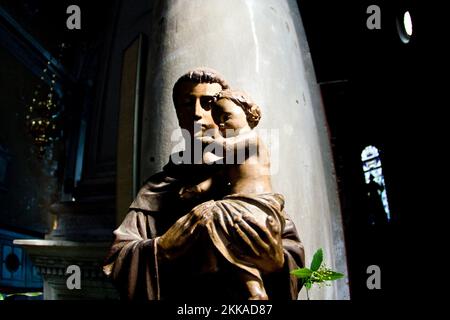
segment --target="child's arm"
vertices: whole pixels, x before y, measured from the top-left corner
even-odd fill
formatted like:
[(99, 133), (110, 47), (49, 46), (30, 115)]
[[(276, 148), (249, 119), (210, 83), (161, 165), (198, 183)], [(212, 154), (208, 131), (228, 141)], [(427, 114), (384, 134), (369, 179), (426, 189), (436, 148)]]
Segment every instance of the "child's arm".
[(249, 131), (249, 132), (241, 134), (235, 137), (225, 138), (221, 136), (214, 137), (209, 137), (209, 136), (201, 138), (204, 143), (211, 144), (215, 144), (220, 146), (225, 151), (236, 151), (246, 149), (250, 147), (250, 146), (255, 147), (257, 146), (257, 134), (253, 131)]

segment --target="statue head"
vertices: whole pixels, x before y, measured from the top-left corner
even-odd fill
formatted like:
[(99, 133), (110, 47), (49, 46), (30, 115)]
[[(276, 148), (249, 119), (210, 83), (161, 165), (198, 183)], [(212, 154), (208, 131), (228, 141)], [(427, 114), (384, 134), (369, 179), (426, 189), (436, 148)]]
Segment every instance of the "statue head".
[(212, 105), (215, 101), (218, 94), (223, 90), (229, 88), (229, 86), (222, 76), (216, 71), (212, 69), (204, 67), (200, 67), (187, 72), (178, 79), (174, 86), (172, 95), (180, 127), (190, 132), (192, 138), (203, 135), (204, 132), (209, 129), (218, 128), (212, 117), (211, 111)]
[(216, 102), (214, 104), (212, 116), (214, 120), (219, 126), (221, 133), (223, 133), (227, 130), (234, 130), (236, 134), (247, 129), (251, 130), (258, 124), (261, 118), (261, 111), (258, 105), (254, 103), (246, 93), (241, 91), (227, 89), (222, 91), (218, 94)]

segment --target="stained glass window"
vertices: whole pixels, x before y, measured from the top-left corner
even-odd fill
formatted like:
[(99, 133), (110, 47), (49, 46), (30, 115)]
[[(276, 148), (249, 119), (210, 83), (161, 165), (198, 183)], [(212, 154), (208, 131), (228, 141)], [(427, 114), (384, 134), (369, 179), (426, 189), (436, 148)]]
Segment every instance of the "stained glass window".
[(371, 175), (373, 179), (380, 187), (378, 192), (381, 198), (382, 203), (387, 216), (387, 219), (390, 220), (390, 214), (387, 196), (384, 177), (382, 170), (382, 166), (379, 151), (376, 147), (372, 146), (368, 146), (361, 152), (361, 158), (365, 179), (366, 183), (369, 184)]

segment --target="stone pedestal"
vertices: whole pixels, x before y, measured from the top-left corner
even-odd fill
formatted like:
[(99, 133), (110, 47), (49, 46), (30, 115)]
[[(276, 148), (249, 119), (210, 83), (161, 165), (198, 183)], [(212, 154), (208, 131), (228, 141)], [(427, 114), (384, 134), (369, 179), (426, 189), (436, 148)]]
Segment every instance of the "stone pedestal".
[[(53, 231), (43, 240), (15, 240), (14, 244), (21, 246), (26, 250), (34, 265), (39, 269), (44, 281), (44, 300), (68, 300), (81, 299), (85, 300), (98, 299), (118, 299), (118, 293), (102, 272), (102, 264), (110, 248), (115, 220), (113, 201), (103, 202), (80, 203), (76, 202), (63, 202), (52, 205), (51, 210), (55, 217)], [(66, 270), (71, 265), (76, 265), (80, 267), (81, 273), (81, 289), (68, 289), (66, 282), (70, 274), (66, 274)]]
[[(105, 277), (102, 272), (101, 265), (102, 260), (108, 251), (110, 246), (110, 242), (81, 242), (58, 240), (15, 240), (14, 244), (19, 245), (26, 249), (28, 254), (32, 260), (34, 265), (38, 268), (44, 280), (44, 300), (70, 300), (81, 299), (85, 300), (98, 299), (118, 299), (117, 291)], [(66, 283), (67, 279), (70, 274), (65, 274), (69, 265), (76, 265), (80, 267), (81, 273), (81, 288), (69, 290)]]

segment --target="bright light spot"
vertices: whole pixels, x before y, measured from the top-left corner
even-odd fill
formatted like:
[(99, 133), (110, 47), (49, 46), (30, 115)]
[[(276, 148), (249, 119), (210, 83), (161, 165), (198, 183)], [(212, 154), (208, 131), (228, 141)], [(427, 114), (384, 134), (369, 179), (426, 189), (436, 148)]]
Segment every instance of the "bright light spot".
[(411, 36), (413, 31), (412, 26), (412, 22), (411, 17), (409, 11), (406, 11), (403, 18), (403, 22), (406, 33), (409, 36)]

